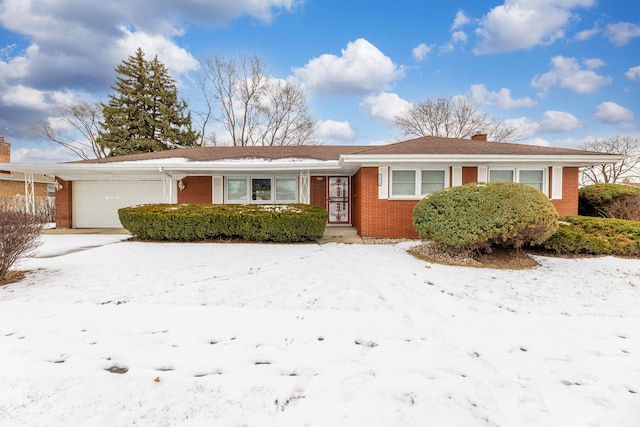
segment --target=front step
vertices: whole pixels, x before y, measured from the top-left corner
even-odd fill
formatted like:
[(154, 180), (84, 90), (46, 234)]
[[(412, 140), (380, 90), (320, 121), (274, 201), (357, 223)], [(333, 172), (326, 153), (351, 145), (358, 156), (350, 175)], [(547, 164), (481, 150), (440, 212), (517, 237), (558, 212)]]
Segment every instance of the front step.
[(324, 233), (322, 238), (317, 240), (320, 243), (334, 242), (345, 243), (363, 243), (362, 239), (358, 235), (356, 229), (350, 226), (336, 225), (327, 225)]

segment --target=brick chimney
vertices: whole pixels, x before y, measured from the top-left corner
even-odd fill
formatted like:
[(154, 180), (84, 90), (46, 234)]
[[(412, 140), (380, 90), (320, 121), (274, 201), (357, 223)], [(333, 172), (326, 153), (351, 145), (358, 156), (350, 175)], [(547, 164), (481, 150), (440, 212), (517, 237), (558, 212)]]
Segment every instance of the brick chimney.
[(487, 135), (486, 133), (478, 132), (471, 137), (471, 140), (476, 141), (487, 141)]
[(3, 137), (0, 136), (0, 163), (9, 163), (10, 161), (11, 146), (10, 144), (5, 142)]

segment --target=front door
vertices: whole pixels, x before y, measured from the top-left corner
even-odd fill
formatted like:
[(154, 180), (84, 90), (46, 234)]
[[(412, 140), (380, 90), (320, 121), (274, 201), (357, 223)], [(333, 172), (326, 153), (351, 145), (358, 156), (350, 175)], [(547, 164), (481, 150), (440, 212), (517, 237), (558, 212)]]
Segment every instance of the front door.
[(349, 224), (349, 212), (350, 208), (349, 197), (350, 192), (349, 187), (349, 177), (328, 177), (328, 209), (329, 214), (328, 223), (333, 224)]

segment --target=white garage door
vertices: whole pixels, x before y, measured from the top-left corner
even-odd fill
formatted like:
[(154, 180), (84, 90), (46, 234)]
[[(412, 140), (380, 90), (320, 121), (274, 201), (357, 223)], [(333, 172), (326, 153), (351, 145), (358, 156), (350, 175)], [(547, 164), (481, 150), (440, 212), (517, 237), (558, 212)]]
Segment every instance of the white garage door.
[(122, 226), (119, 220), (117, 210), (124, 207), (148, 203), (161, 203), (163, 199), (163, 181), (74, 181), (73, 186), (73, 219), (75, 228), (121, 228)]

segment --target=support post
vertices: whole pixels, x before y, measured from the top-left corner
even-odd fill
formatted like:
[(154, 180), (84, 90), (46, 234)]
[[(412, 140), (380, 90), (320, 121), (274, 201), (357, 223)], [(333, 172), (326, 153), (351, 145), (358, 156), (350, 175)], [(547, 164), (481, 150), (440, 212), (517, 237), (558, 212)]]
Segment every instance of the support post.
[(300, 171), (300, 204), (310, 204), (310, 171)]
[(33, 173), (28, 172), (24, 174), (25, 192), (25, 207), (26, 213), (30, 215), (35, 216), (35, 194)]

